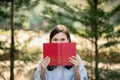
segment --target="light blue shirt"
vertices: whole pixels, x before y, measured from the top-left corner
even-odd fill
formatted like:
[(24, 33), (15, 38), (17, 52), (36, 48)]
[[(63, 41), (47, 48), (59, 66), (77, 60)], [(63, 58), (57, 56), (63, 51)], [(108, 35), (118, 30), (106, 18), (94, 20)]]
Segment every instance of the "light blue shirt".
[[(74, 71), (73, 67), (69, 69), (67, 69), (63, 66), (57, 66), (57, 68), (51, 71), (48, 71), (46, 68), (46, 74), (45, 72), (46, 78), (46, 80), (60, 80), (58, 79), (63, 80), (74, 80)], [(80, 61), (79, 70), (78, 68), (80, 75), (80, 80), (88, 80), (87, 73), (85, 68), (79, 55), (77, 55), (77, 56)], [(35, 79), (33, 80), (42, 80), (40, 77), (40, 67), (42, 59), (41, 59), (37, 69), (35, 73)], [(59, 70), (60, 72), (58, 72)], [(59, 77), (58, 74), (59, 73)]]

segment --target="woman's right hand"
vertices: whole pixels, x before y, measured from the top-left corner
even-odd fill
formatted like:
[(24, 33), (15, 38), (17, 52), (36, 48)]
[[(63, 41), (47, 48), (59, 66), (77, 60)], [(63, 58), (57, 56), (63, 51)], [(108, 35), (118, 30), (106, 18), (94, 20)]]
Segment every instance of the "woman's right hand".
[(41, 66), (41, 70), (45, 71), (45, 70), (50, 62), (50, 57), (46, 56), (48, 57), (45, 57), (42, 61)]
[(40, 76), (42, 80), (46, 80), (45, 75), (45, 71), (47, 67), (50, 62), (50, 57), (46, 56), (48, 57), (45, 57), (42, 61), (41, 65)]

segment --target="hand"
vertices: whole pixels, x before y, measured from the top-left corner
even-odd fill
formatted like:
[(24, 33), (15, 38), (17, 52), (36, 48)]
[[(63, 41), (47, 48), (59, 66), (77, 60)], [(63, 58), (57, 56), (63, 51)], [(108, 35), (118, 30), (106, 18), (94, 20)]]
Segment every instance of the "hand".
[(74, 69), (78, 69), (78, 68), (80, 64), (80, 62), (78, 58), (74, 56), (73, 56), (69, 58), (69, 61), (74, 65)]
[(41, 64), (40, 76), (42, 80), (46, 80), (45, 73), (45, 71), (47, 67), (50, 62), (50, 56), (49, 58), (48, 56), (44, 58)]
[(48, 65), (50, 62), (50, 56), (49, 58), (48, 56), (44, 58), (41, 64), (41, 68), (44, 69), (46, 69)]

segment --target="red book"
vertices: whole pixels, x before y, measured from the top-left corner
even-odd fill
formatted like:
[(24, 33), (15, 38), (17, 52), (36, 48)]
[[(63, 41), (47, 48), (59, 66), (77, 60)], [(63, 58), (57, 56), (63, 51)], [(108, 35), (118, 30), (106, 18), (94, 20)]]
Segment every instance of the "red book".
[(44, 57), (49, 56), (51, 60), (49, 66), (69, 66), (74, 65), (69, 62), (69, 57), (74, 56), (76, 56), (76, 43), (71, 42), (73, 43), (71, 43), (44, 43), (43, 46), (43, 57), (46, 58)]

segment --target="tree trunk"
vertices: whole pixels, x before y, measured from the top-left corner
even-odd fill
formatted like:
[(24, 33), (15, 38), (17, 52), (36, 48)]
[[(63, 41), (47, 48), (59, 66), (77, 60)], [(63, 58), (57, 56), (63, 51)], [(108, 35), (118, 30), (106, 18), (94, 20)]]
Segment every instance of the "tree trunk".
[(13, 23), (14, 19), (14, 0), (11, 0), (11, 46), (10, 59), (10, 64), (11, 62), (10, 69), (10, 80), (14, 80), (14, 27)]
[(94, 29), (95, 29), (94, 32), (95, 44), (94, 42), (95, 46), (95, 80), (99, 80), (99, 76), (98, 65), (99, 64), (98, 59), (98, 42), (97, 44), (98, 40), (98, 31), (97, 18), (97, 10), (98, 0), (94, 0), (94, 10), (95, 14), (96, 18), (95, 16)]

